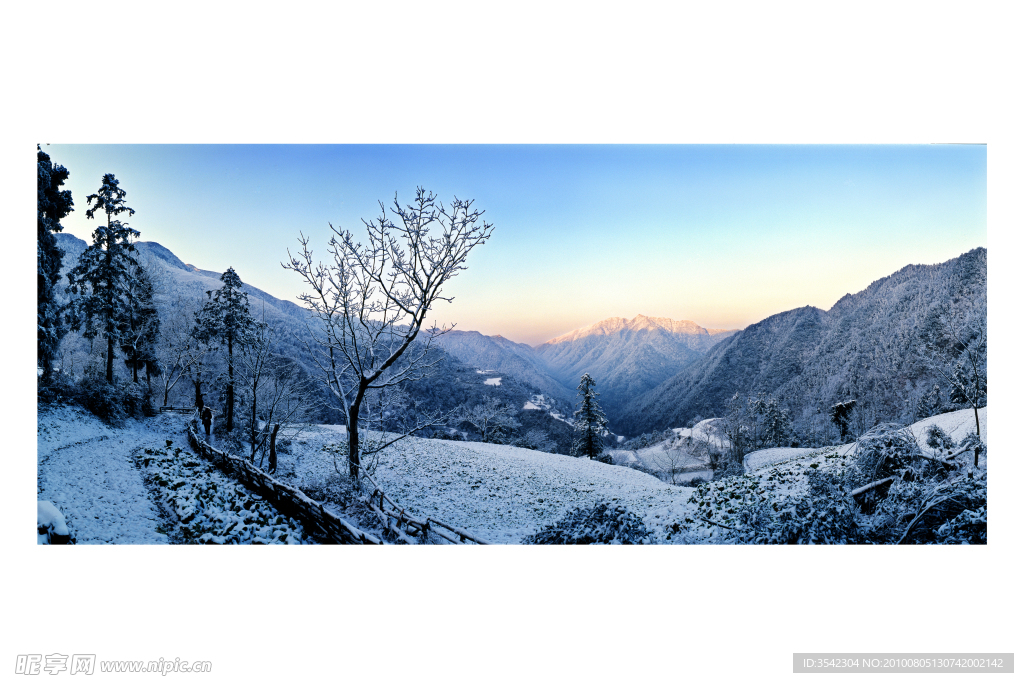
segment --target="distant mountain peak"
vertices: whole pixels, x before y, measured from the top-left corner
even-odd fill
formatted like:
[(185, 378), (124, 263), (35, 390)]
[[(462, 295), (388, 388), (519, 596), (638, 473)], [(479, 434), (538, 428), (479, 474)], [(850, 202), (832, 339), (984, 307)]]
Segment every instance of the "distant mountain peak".
[(708, 330), (689, 320), (675, 320), (664, 317), (653, 317), (638, 313), (632, 320), (620, 317), (612, 317), (575, 330), (550, 340), (544, 344), (558, 344), (575, 341), (590, 336), (605, 336), (618, 333), (623, 330), (638, 331), (646, 331), (663, 330), (673, 335), (701, 335), (722, 333), (727, 330)]

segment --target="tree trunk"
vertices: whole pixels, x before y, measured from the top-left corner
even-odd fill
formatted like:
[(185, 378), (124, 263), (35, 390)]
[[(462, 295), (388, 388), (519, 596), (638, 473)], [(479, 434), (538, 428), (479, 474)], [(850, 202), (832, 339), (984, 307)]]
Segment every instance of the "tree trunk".
[(228, 382), (226, 394), (227, 405), (226, 406), (226, 431), (231, 432), (233, 428), (234, 392), (233, 355), (233, 346), (231, 337), (229, 335), (228, 340)]
[[(976, 420), (976, 425), (977, 435), (980, 439), (980, 421), (978, 412), (978, 408), (975, 404), (974, 408), (974, 412)], [(976, 465), (977, 463), (977, 457), (976, 459)]]
[(107, 339), (106, 380), (109, 384), (113, 384), (113, 359), (114, 349), (113, 351), (114, 344), (112, 335), (108, 334)]
[(349, 475), (355, 484), (358, 482), (359, 470), (359, 452), (358, 421), (359, 401), (353, 403), (349, 410), (348, 422), (349, 450)]
[(277, 468), (276, 438), (281, 424), (274, 424), (270, 439), (269, 454), (268, 469), (269, 473), (275, 473)]

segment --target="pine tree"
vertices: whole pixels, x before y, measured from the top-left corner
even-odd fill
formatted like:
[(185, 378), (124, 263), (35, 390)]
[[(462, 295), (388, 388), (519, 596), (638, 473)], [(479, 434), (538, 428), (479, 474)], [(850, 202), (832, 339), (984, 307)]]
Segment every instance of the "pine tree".
[(576, 457), (600, 458), (603, 452), (607, 421), (597, 401), (598, 394), (595, 390), (595, 382), (587, 372), (581, 378), (578, 388), (578, 409), (574, 412), (575, 432), (572, 448), (572, 455)]
[(107, 345), (106, 360), (106, 382), (113, 384), (113, 369), (114, 347), (120, 344), (125, 330), (125, 321), (129, 319), (129, 306), (125, 293), (131, 279), (130, 270), (138, 267), (132, 239), (139, 237), (139, 233), (114, 217), (123, 213), (134, 214), (134, 210), (124, 204), (126, 194), (113, 174), (104, 174), (99, 192), (86, 198), (90, 207), (86, 212), (87, 218), (92, 219), (97, 211), (107, 214), (107, 225), (98, 227), (93, 233), (93, 243), (81, 255), (77, 265), (68, 275), (70, 283), (69, 291), (77, 296), (69, 306), (69, 322), (76, 331), (85, 325), (84, 337), (91, 340), (98, 335), (105, 337)]
[(59, 189), (70, 174), (65, 167), (52, 164), (49, 156), (37, 144), (37, 228), (38, 232), (37, 251), (38, 278), (37, 283), (37, 322), (38, 362), (42, 369), (42, 382), (47, 383), (51, 380), (53, 362), (59, 342), (64, 333), (56, 300), (55, 289), (62, 264), (63, 252), (57, 245), (54, 233), (62, 231), (61, 219), (73, 211), (72, 191)]
[(219, 290), (207, 292), (208, 300), (197, 316), (197, 337), (201, 342), (208, 343), (214, 339), (220, 340), (224, 345), (227, 355), (227, 383), (225, 389), (225, 429), (229, 432), (233, 430), (235, 398), (235, 346), (248, 344), (255, 329), (255, 321), (249, 310), (248, 296), (242, 289), (242, 282), (232, 267), (221, 275), (223, 285)]

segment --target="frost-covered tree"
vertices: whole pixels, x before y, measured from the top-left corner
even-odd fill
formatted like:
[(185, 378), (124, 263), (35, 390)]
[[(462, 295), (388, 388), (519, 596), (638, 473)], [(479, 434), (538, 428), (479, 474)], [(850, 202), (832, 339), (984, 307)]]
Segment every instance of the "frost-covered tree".
[(452, 425), (467, 423), (480, 432), (483, 442), (496, 442), (498, 434), (522, 426), (516, 416), (516, 411), (514, 407), (503, 403), (492, 397), (481, 403), (475, 405), (470, 408), (464, 407), (456, 412)]
[(970, 405), (974, 411), (976, 422), (976, 434), (980, 437), (980, 421), (978, 410), (986, 405), (987, 397), (987, 324), (984, 318), (966, 323), (954, 319), (948, 315), (940, 315), (937, 325), (927, 328), (927, 334), (922, 354), (926, 361), (949, 385), (949, 398), (951, 402)]
[(50, 381), (59, 344), (64, 332), (55, 290), (62, 264), (63, 252), (57, 245), (54, 234), (63, 230), (60, 220), (73, 211), (72, 191), (60, 188), (70, 175), (64, 166), (53, 164), (49, 156), (37, 144), (37, 264), (38, 268), (37, 291), (37, 360), (42, 369), (42, 382), (46, 383)]
[(107, 224), (97, 227), (93, 234), (93, 243), (82, 253), (76, 266), (68, 273), (70, 293), (74, 296), (68, 306), (70, 326), (76, 331), (84, 326), (83, 336), (91, 340), (99, 335), (106, 339), (106, 382), (114, 383), (113, 364), (115, 346), (120, 344), (130, 312), (126, 293), (131, 277), (131, 270), (138, 266), (132, 241), (140, 233), (115, 218), (124, 213), (132, 216), (135, 212), (123, 201), (126, 194), (113, 174), (104, 174), (99, 191), (85, 198), (90, 207), (86, 212), (86, 217), (92, 220), (97, 212), (106, 215)]
[(775, 396), (766, 396), (762, 393), (747, 400), (749, 409), (754, 419), (754, 447), (765, 447), (769, 448), (785, 446), (792, 430), (792, 421), (788, 409), (782, 407)]
[(590, 459), (600, 458), (604, 449), (604, 437), (607, 432), (607, 420), (597, 401), (599, 395), (595, 388), (597, 383), (586, 372), (581, 378), (577, 391), (578, 395), (577, 408), (574, 414), (575, 434), (572, 449), (572, 455), (576, 457), (586, 457)]
[[(193, 365), (201, 362), (207, 352), (207, 345), (202, 345), (191, 335), (195, 328), (195, 316), (199, 308), (196, 300), (179, 296), (169, 307), (166, 319), (161, 323), (160, 338), (157, 347), (157, 355), (162, 371), (163, 384), (162, 388), (163, 400), (162, 405), (167, 406), (171, 392), (181, 379), (188, 376)], [(200, 373), (200, 389), (202, 380)]]
[(130, 277), (126, 287), (127, 309), (127, 318), (123, 323), (124, 330), (121, 341), (121, 348), (126, 366), (132, 371), (133, 382), (137, 383), (139, 371), (145, 369), (148, 387), (151, 377), (158, 377), (162, 371), (157, 354), (160, 330), (160, 322), (158, 310), (154, 298), (153, 284), (146, 268), (140, 265), (130, 270)]
[(304, 369), (296, 361), (273, 352), (274, 327), (266, 323), (265, 318), (254, 323), (248, 344), (242, 346), (238, 357), (240, 389), (239, 402), (244, 409), (239, 420), (248, 436), (250, 447), (250, 460), (255, 461), (255, 454), (263, 451), (269, 444), (272, 460), (276, 459), (276, 435), (281, 427), (305, 420), (317, 402), (313, 384)]
[(224, 392), (225, 428), (229, 433), (234, 428), (236, 346), (244, 346), (251, 342), (256, 323), (249, 310), (248, 295), (242, 290), (242, 282), (234, 269), (229, 267), (220, 278), (223, 284), (220, 289), (207, 291), (208, 300), (196, 318), (196, 338), (202, 343), (208, 343), (214, 340), (220, 341), (226, 353), (227, 375)]
[(370, 242), (364, 247), (351, 232), (330, 227), (334, 234), (328, 244), (331, 264), (315, 263), (308, 238), (300, 234), (301, 253), (281, 265), (298, 273), (313, 291), (298, 297), (316, 318), (318, 325), (309, 325), (309, 351), (322, 371), (324, 384), (342, 405), (348, 424), (349, 476), (358, 483), (361, 455), (377, 452), (404, 436), (448, 421), (449, 415), (422, 415), (403, 434), (364, 444), (360, 442), (360, 422), (366, 412), (363, 405), (369, 391), (384, 391), (425, 376), (431, 370), (431, 342), (452, 327), (424, 327), (427, 315), (437, 302), (453, 300), (442, 295), (444, 285), (463, 270), (470, 251), (490, 238), (494, 226), (482, 220), (482, 211), (473, 209), (471, 200), (455, 200), (447, 207), (422, 188), (418, 188), (413, 204), (402, 207), (396, 197), (390, 212), (398, 221), (393, 221), (381, 201), (381, 215), (373, 222), (363, 220)]
[(840, 442), (845, 442), (850, 433), (850, 424), (853, 411), (857, 403), (856, 399), (851, 401), (842, 402), (835, 404), (829, 409), (829, 415), (831, 420), (840, 431)]

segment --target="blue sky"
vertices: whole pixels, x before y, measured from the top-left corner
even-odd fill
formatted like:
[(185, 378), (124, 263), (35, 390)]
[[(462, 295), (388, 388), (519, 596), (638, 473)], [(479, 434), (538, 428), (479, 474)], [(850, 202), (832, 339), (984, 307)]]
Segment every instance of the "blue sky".
[(443, 198), (472, 198), (495, 228), (493, 239), (471, 254), (467, 269), (444, 290), (457, 300), (437, 308), (437, 321), (533, 344), (611, 316), (647, 315), (692, 320), (706, 327), (739, 328), (781, 311), (805, 305), (825, 307), (910, 263), (938, 263), (986, 243), (986, 147), (973, 145), (777, 145), (51, 145), (45, 148), (55, 162), (67, 166), (77, 210), (63, 222), (68, 232), (87, 240), (96, 222), (85, 219), (86, 195), (96, 191), (103, 173), (114, 172), (136, 213), (129, 221), (145, 241), (158, 241), (188, 263), (217, 272), (233, 266), (243, 280), (287, 300), (303, 291), (298, 276), (279, 267), (303, 231), (323, 256), (331, 224), (357, 232), (379, 212), (378, 200), (408, 202), (420, 184)]

